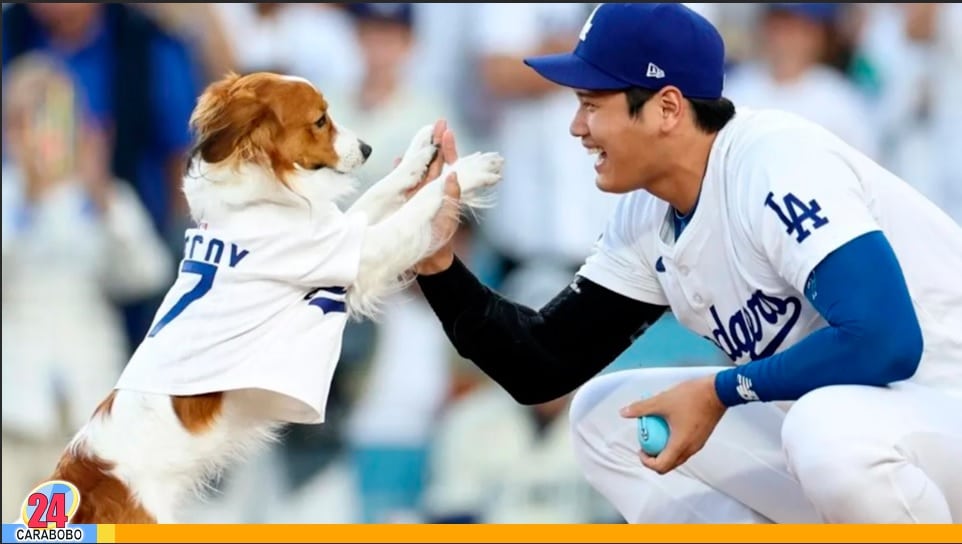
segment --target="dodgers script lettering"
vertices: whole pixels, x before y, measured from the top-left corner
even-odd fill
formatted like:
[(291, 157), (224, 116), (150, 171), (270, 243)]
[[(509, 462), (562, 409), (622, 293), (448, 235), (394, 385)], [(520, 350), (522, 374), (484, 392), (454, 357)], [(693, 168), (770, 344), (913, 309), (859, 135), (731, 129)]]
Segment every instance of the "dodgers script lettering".
[[(801, 301), (796, 297), (783, 298), (767, 295), (758, 289), (748, 300), (743, 307), (735, 312), (726, 321), (721, 318), (716, 307), (712, 304), (710, 311), (715, 327), (712, 332), (712, 337), (707, 337), (726, 353), (732, 361), (737, 361), (747, 354), (752, 361), (773, 355), (778, 349), (798, 320), (801, 310)], [(765, 345), (764, 341), (766, 325), (779, 327)]]

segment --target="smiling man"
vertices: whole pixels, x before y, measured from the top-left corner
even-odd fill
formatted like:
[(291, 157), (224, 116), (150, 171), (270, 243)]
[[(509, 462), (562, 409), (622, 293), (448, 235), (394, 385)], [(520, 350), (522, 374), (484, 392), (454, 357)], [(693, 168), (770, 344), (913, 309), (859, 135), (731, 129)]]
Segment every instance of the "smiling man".
[[(419, 283), (453, 344), (523, 404), (543, 403), (581, 386), (570, 408), (577, 453), (586, 477), (632, 523), (962, 522), (962, 477), (955, 467), (962, 449), (962, 229), (913, 188), (822, 127), (785, 112), (739, 110), (723, 96), (725, 44), (711, 23), (680, 4), (602, 4), (591, 16), (574, 51), (525, 61), (545, 78), (574, 90), (579, 102), (569, 130), (596, 156), (596, 186), (623, 196), (597, 246), (570, 285), (539, 311), (518, 305), (485, 288), (446, 247), (419, 265)], [(730, 357), (731, 367), (636, 369), (594, 377), (667, 309), (684, 325), (713, 342)], [(637, 417), (660, 414), (671, 428), (668, 443), (655, 457), (639, 452)], [(439, 217), (437, 228), (452, 233), (455, 221)], [(454, 154), (450, 135), (441, 149), (449, 162)]]

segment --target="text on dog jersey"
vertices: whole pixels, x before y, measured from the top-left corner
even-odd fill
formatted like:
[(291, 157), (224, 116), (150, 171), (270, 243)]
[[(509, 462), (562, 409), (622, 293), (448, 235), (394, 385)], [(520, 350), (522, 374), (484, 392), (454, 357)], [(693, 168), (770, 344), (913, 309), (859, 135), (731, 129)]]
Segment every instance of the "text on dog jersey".
[(225, 259), (228, 268), (234, 268), (249, 254), (249, 250), (243, 249), (233, 243), (226, 243), (219, 239), (199, 234), (185, 236), (184, 258), (181, 264), (179, 279), (189, 277), (196, 280), (191, 288), (183, 292), (170, 308), (157, 318), (147, 335), (150, 338), (154, 337), (193, 303), (202, 298), (212, 289), (219, 267)]
[(250, 252), (232, 243), (228, 244), (221, 240), (213, 237), (206, 237), (201, 234), (185, 237), (185, 245), (184, 254), (186, 259), (206, 262), (219, 266), (225, 256), (225, 252), (229, 246), (226, 256), (227, 260), (227, 265), (232, 268), (242, 261)]
[[(784, 340), (791, 331), (800, 316), (801, 302), (796, 296), (783, 298), (767, 295), (758, 290), (749, 298), (744, 307), (738, 310), (724, 324), (714, 304), (709, 309), (715, 325), (711, 337), (705, 337), (714, 343), (734, 361), (747, 354), (752, 361), (774, 355)], [(779, 327), (766, 345), (762, 346), (765, 324)]]

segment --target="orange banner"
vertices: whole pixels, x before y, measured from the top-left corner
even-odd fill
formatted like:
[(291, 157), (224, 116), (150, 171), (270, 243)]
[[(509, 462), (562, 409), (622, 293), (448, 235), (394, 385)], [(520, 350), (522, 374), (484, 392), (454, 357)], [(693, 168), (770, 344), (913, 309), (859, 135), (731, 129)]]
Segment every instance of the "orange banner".
[(136, 543), (226, 542), (247, 543), (269, 542), (418, 543), (587, 543), (595, 542), (624, 543), (665, 542), (752, 543), (783, 542), (787, 543), (846, 542), (886, 543), (917, 542), (941, 543), (962, 542), (962, 526), (854, 525), (628, 525), (156, 525), (118, 525), (104, 527), (98, 531), (98, 542)]

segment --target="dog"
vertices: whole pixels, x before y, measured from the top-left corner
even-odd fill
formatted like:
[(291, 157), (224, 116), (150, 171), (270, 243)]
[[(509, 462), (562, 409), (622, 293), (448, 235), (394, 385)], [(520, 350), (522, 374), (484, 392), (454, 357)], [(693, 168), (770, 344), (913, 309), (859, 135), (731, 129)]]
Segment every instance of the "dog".
[(187, 229), (180, 273), (161, 304), (150, 329), (111, 391), (67, 446), (50, 479), (73, 482), (82, 497), (71, 523), (169, 523), (177, 521), (177, 512), (220, 471), (272, 440), (285, 423), (323, 423), (326, 397), (340, 351), (342, 333), (348, 319), (377, 318), (381, 302), (413, 279), (407, 271), (440, 246), (431, 223), (438, 213), (460, 213), (461, 207), (444, 206), (443, 178), (452, 171), (457, 174), (463, 207), (481, 207), (491, 202), (485, 190), (501, 180), (502, 158), (496, 153), (475, 153), (461, 158), (407, 199), (406, 195), (420, 183), (437, 152), (430, 125), (417, 132), (396, 168), (343, 210), (337, 204), (357, 186), (350, 173), (362, 165), (373, 150), (333, 118), (323, 94), (305, 79), (272, 73), (230, 74), (206, 88), (189, 120), (197, 139), (182, 186), (196, 227)]

